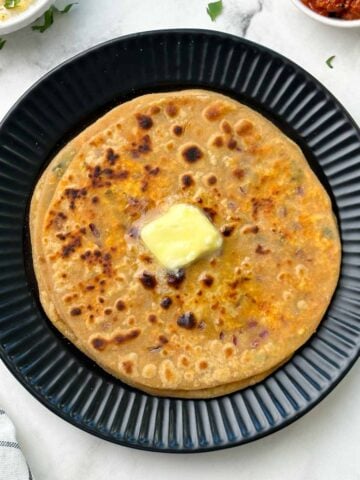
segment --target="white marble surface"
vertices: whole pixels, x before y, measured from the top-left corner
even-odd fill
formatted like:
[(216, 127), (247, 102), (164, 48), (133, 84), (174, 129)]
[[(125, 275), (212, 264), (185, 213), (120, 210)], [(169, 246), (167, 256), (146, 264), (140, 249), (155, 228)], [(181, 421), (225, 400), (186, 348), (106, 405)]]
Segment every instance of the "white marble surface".
[[(36, 401), (10, 374), (0, 362), (0, 404), (12, 417), (17, 427), (19, 440), (37, 480), (93, 480), (103, 478), (134, 480), (159, 479), (189, 480), (200, 477), (211, 479), (238, 477), (247, 480), (360, 480), (360, 367), (359, 362), (330, 396), (310, 413), (289, 427), (265, 439), (234, 449), (189, 457), (142, 452), (116, 446), (90, 436), (61, 420)], [(360, 29), (345, 31), (320, 25), (296, 10), (289, 0), (224, 0), (224, 14), (213, 24), (205, 12), (207, 0), (80, 0), (79, 5), (68, 15), (58, 16), (52, 28), (42, 35), (29, 28), (6, 37), (7, 43), (0, 53), (0, 119), (23, 92), (58, 63), (95, 44), (127, 33), (161, 28), (192, 27), (215, 29), (243, 36), (274, 49), (292, 59), (309, 71), (331, 90), (351, 113), (356, 122), (360, 124)], [(332, 55), (336, 55), (333, 71), (326, 66), (325, 60)]]

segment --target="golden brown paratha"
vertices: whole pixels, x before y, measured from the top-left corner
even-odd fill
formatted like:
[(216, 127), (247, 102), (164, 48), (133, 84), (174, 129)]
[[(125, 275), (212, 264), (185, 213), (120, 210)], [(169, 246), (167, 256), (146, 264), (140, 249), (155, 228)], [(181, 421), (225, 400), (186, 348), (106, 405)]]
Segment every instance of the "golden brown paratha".
[[(114, 109), (72, 141), (50, 164), (37, 185), (32, 201), (30, 218), (34, 265), (42, 303), (49, 318), (60, 331), (103, 368), (127, 383), (154, 394), (200, 398), (221, 395), (261, 380), (303, 344), (316, 329), (328, 305), (337, 282), (340, 262), (340, 240), (329, 198), (307, 163), (300, 149), (261, 115), (227, 97), (207, 91), (189, 90), (140, 97)], [(203, 211), (223, 235), (222, 251), (201, 258), (177, 272), (166, 272), (140, 239), (141, 227), (178, 203), (194, 205)]]

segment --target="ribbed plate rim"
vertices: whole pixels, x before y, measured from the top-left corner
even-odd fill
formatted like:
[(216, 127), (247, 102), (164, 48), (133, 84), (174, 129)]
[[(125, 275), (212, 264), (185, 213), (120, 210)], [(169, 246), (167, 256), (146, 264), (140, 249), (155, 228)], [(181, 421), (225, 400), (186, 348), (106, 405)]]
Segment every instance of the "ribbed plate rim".
[[(360, 343), (353, 350), (353, 355), (347, 359), (346, 366), (341, 368), (338, 375), (331, 382), (316, 398), (309, 401), (306, 407), (302, 407), (298, 413), (282, 420), (278, 425), (269, 427), (265, 432), (260, 431), (253, 435), (234, 442), (229, 441), (225, 444), (191, 448), (182, 447), (176, 448), (143, 446), (138, 443), (133, 443), (107, 436), (97, 429), (93, 429), (85, 424), (77, 421), (65, 413), (57, 406), (47, 399), (32, 385), (27, 382), (25, 378), (0, 347), (0, 356), (9, 370), (26, 389), (46, 407), (68, 422), (83, 430), (113, 443), (142, 450), (154, 451), (166, 453), (194, 453), (211, 451), (228, 448), (238, 445), (247, 443), (280, 430), (304, 415), (321, 402), (340, 382), (355, 363), (360, 354)], [(241, 43), (250, 48), (255, 48), (262, 52), (269, 54), (274, 59), (279, 59), (283, 64), (292, 66), (300, 73), (316, 84), (337, 107), (355, 130), (359, 131), (355, 122), (349, 113), (330, 91), (311, 74), (291, 60), (269, 48), (239, 37), (214, 30), (198, 29), (166, 29), (140, 32), (118, 37), (96, 45), (66, 60), (44, 75), (24, 93), (2, 119), (0, 126), (0, 131), (6, 122), (33, 90), (48, 78), (69, 64), (74, 62), (101, 48), (120, 42), (150, 35), (162, 35), (173, 34), (184, 35), (191, 34), (196, 35), (215, 36), (222, 40), (230, 40)]]

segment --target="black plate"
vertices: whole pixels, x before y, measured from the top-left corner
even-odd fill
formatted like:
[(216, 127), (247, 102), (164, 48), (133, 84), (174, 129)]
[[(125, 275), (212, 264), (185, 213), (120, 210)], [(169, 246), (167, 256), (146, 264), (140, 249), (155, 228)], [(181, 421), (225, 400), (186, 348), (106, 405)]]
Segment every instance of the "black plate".
[[(0, 128), (0, 349), (2, 359), (18, 380), (47, 407), (71, 423), (102, 438), (131, 447), (169, 452), (193, 452), (218, 449), (245, 443), (280, 429), (306, 413), (333, 389), (359, 356), (360, 324), (358, 313), (360, 302), (360, 133), (349, 115), (327, 90), (298, 66), (272, 51), (239, 38), (220, 33), (196, 30), (174, 30), (137, 34), (110, 41), (72, 59), (51, 72), (25, 94), (6, 117)], [(340, 281), (331, 305), (316, 334), (287, 364), (258, 385), (236, 393), (208, 401), (155, 398), (130, 388), (105, 373), (61, 336), (48, 321), (39, 303), (32, 268), (27, 227), (27, 210), (32, 191), (40, 173), (54, 154), (71, 138), (100, 115), (116, 104), (147, 92), (178, 89), (187, 87), (201, 87), (220, 91), (248, 104), (268, 117), (300, 145), (311, 165), (331, 195), (342, 233), (343, 257)]]

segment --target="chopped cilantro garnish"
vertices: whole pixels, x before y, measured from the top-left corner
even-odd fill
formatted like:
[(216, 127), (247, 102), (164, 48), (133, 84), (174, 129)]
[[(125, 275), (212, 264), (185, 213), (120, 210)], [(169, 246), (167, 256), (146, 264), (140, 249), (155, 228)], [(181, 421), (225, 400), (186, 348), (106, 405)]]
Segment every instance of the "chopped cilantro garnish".
[(53, 23), (54, 21), (53, 14), (54, 12), (53, 7), (50, 7), (44, 14), (44, 22), (42, 25), (38, 25), (32, 26), (32, 30), (38, 31), (41, 33), (45, 32)]
[(12, 9), (18, 6), (20, 2), (20, 0), (5, 0), (4, 7), (8, 9)]
[(207, 11), (207, 12), (210, 17), (212, 21), (215, 21), (218, 16), (222, 13), (223, 8), (223, 4), (222, 0), (220, 0), (218, 1), (212, 2), (208, 4)]
[(61, 14), (68, 13), (73, 6), (77, 4), (75, 3), (70, 3), (61, 10), (54, 6), (52, 6), (44, 13), (43, 24), (41, 25), (36, 25), (32, 27), (33, 30), (38, 31), (41, 33), (45, 32), (54, 22), (54, 13), (59, 13)]
[(327, 64), (329, 68), (333, 69), (334, 68), (332, 63), (335, 58), (335, 55), (332, 55), (334, 56), (330, 56), (326, 61), (326, 65)]
[(67, 5), (62, 9), (63, 10), (56, 8), (58, 7), (53, 7), (55, 8), (57, 12), (62, 13), (60, 14), (68, 13), (74, 5), (77, 5), (77, 3), (71, 3)]

